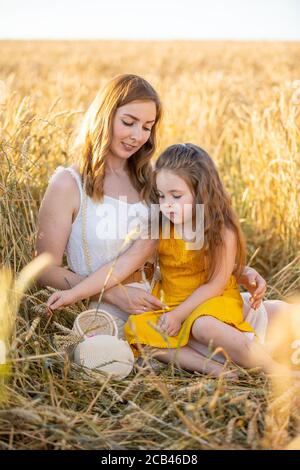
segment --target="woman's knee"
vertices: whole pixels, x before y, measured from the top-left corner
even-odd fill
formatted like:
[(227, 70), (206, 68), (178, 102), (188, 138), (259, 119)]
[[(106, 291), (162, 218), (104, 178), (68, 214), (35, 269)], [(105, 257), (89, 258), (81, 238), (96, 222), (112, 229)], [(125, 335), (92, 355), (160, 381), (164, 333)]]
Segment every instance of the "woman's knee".
[(268, 319), (272, 321), (273, 317), (284, 314), (288, 311), (289, 311), (290, 307), (288, 303), (280, 300), (268, 300), (263, 302), (266, 309), (268, 315)]

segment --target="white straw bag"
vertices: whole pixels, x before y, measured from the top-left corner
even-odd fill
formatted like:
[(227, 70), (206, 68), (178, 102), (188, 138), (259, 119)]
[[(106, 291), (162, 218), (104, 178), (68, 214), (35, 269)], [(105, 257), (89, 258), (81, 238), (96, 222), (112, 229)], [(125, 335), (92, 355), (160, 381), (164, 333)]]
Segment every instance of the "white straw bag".
[(80, 313), (76, 318), (72, 330), (62, 326), (55, 322), (54, 323), (65, 335), (55, 335), (56, 348), (62, 354), (67, 353), (69, 357), (77, 366), (81, 366), (88, 372), (99, 372), (110, 375), (117, 379), (122, 379), (131, 373), (134, 365), (134, 355), (127, 341), (122, 340), (118, 336), (118, 329), (113, 317), (107, 311), (92, 309)]
[(74, 362), (77, 364), (89, 369), (100, 371), (112, 375), (119, 379), (123, 379), (131, 373), (134, 363), (134, 356), (129, 344), (125, 341), (120, 339), (116, 336), (108, 335), (94, 335), (96, 336), (89, 337), (75, 347), (74, 352)]
[(127, 341), (118, 338), (118, 328), (114, 319), (109, 313), (102, 310), (92, 309), (80, 313), (76, 318), (73, 327), (74, 334), (83, 338), (83, 341), (79, 342), (75, 348), (73, 354), (73, 359), (75, 363), (84, 367), (114, 375), (121, 380), (131, 373), (134, 363), (134, 355)]
[(107, 312), (100, 310), (94, 309), (90, 309), (79, 314), (76, 318), (72, 329), (75, 334), (85, 339), (92, 336), (99, 335), (103, 335), (118, 336), (118, 328), (115, 319)]

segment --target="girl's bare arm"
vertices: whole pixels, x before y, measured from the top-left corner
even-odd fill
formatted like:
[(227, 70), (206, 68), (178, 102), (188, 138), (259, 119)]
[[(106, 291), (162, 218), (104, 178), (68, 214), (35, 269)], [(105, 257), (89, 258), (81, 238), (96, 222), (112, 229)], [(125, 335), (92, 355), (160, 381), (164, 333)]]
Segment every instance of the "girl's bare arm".
[(137, 239), (128, 250), (119, 257), (117, 261), (113, 261), (103, 266), (98, 270), (90, 275), (72, 289), (72, 293), (74, 297), (74, 302), (94, 295), (104, 287), (108, 289), (115, 286), (120, 283), (134, 271), (142, 266), (148, 258), (152, 256), (155, 251), (157, 244), (157, 240), (143, 239)]

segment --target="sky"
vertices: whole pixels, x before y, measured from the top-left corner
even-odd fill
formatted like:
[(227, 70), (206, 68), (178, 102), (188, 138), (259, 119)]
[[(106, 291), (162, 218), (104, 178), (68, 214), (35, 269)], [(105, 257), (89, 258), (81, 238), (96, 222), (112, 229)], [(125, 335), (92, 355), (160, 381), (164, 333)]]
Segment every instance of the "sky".
[(0, 39), (112, 39), (143, 40), (187, 39), (232, 40), (300, 40), (300, 0), (0, 0)]

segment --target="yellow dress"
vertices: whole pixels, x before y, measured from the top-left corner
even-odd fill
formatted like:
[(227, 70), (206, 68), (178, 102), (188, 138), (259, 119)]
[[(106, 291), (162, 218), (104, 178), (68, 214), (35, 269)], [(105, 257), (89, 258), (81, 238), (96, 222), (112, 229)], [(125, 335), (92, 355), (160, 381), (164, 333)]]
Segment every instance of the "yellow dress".
[[(135, 315), (130, 315), (124, 327), (124, 331), (126, 339), (132, 348), (134, 354), (137, 358), (140, 354), (137, 344), (161, 348), (175, 348), (184, 346), (188, 343), (193, 322), (201, 316), (208, 315), (216, 318), (245, 332), (255, 332), (250, 324), (243, 319), (243, 301), (234, 275), (231, 275), (223, 294), (209, 299), (198, 306), (184, 321), (179, 332), (176, 336), (170, 336), (159, 330), (157, 324), (163, 312), (151, 311)], [(199, 287), (206, 282), (207, 273), (204, 267), (204, 259), (203, 250), (187, 250), (186, 242), (181, 239), (175, 238), (172, 230), (170, 239), (159, 239), (158, 253), (161, 276), (161, 280), (156, 282), (151, 293), (167, 305), (172, 305), (173, 308), (181, 303)]]

